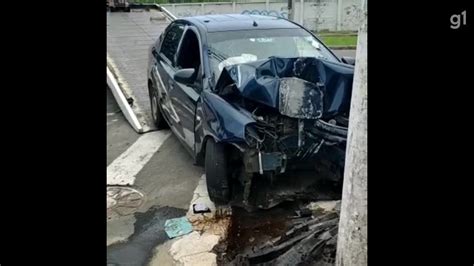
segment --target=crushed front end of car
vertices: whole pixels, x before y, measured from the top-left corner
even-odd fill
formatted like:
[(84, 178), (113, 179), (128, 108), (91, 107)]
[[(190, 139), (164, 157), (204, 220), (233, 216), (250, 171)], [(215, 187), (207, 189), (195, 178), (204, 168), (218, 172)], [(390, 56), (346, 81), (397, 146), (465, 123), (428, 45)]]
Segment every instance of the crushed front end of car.
[[(353, 66), (312, 58), (281, 58), (273, 57), (268, 59), (229, 66), (223, 69), (214, 91), (247, 118), (246, 122), (238, 124), (245, 128), (236, 128), (232, 130), (244, 131), (244, 143), (236, 141), (235, 145), (239, 146), (242, 156), (243, 171), (239, 176), (244, 188), (243, 201), (248, 204), (251, 194), (259, 194), (259, 190), (251, 193), (253, 181), (256, 175), (272, 184), (281, 176), (285, 179), (293, 179), (292, 175), (284, 175), (292, 171), (305, 170), (315, 170), (326, 178), (335, 182), (342, 182), (350, 102), (354, 69)], [(284, 199), (302, 192), (295, 190), (289, 191), (263, 198), (256, 195), (254, 201), (262, 207), (271, 207)]]

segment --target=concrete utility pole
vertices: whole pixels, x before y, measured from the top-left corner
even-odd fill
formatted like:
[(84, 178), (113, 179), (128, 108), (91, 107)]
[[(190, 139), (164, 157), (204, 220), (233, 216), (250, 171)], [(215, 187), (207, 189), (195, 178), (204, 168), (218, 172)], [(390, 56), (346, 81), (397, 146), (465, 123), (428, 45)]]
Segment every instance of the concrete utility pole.
[(288, 0), (288, 20), (293, 21), (294, 21), (294, 15), (295, 11), (294, 13), (295, 5), (295, 0)]
[(354, 79), (350, 113), (346, 155), (344, 179), (338, 236), (336, 260), (336, 266), (363, 266), (367, 265), (367, 0), (362, 0), (361, 15), (361, 24), (359, 29), (358, 38)]

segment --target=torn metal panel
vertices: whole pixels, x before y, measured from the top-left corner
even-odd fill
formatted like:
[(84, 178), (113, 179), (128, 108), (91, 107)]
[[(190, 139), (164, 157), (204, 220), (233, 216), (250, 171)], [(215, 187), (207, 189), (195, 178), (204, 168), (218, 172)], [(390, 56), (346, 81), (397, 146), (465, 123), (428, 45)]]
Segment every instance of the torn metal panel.
[(322, 116), (323, 104), (323, 93), (315, 84), (298, 78), (280, 78), (279, 94), (279, 112), (283, 115), (294, 118), (305, 119), (317, 119)]
[(245, 139), (245, 126), (256, 121), (245, 112), (243, 112), (233, 106), (218, 95), (208, 92), (202, 92), (203, 107), (203, 111), (205, 135), (212, 135), (217, 141), (232, 142), (232, 141), (239, 142), (243, 142)]
[[(267, 59), (224, 67), (222, 72), (216, 84), (215, 91), (220, 92), (229, 84), (235, 84), (235, 88), (239, 91), (241, 96), (267, 106), (282, 110), (281, 104), (285, 101), (280, 98), (281, 94), (281, 90), (302, 86), (306, 88), (311, 87), (315, 88), (313, 94), (315, 95), (301, 95), (305, 99), (312, 98), (310, 99), (322, 98), (323, 102), (314, 101), (312, 106), (317, 105), (314, 111), (317, 112), (322, 106), (322, 117), (325, 118), (348, 112), (352, 88), (352, 84), (354, 68), (348, 65), (315, 58), (306, 57), (298, 58), (286, 58), (272, 57)], [(296, 91), (291, 93), (301, 93), (301, 89)], [(302, 90), (308, 92), (312, 90)], [(304, 80), (304, 82), (297, 80)]]

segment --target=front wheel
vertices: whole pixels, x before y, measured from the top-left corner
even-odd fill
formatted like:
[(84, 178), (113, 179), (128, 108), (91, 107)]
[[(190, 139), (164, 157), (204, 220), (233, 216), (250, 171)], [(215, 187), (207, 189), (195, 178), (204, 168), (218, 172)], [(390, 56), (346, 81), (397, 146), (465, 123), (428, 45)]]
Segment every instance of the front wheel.
[(227, 166), (227, 157), (225, 152), (224, 145), (220, 143), (215, 143), (213, 139), (209, 139), (206, 143), (205, 160), (205, 170), (208, 193), (210, 198), (214, 203), (219, 204), (227, 204), (230, 199), (230, 189), (229, 170)]

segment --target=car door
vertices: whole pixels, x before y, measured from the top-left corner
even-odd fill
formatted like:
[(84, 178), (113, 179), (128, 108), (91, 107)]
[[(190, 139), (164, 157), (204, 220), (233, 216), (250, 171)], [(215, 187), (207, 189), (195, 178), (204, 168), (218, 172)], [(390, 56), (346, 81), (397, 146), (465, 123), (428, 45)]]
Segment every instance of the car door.
[(167, 29), (164, 34), (159, 47), (155, 47), (152, 52), (155, 59), (152, 68), (152, 78), (157, 86), (160, 99), (160, 105), (164, 115), (169, 123), (171, 128), (175, 134), (182, 141), (186, 140), (182, 129), (181, 121), (178, 115), (177, 109), (175, 105), (176, 101), (171, 94), (175, 87), (175, 83), (173, 79), (176, 68), (175, 60), (179, 44), (183, 36), (185, 25), (182, 23), (173, 22)]
[(194, 69), (194, 82), (187, 84), (174, 80), (173, 87), (170, 91), (171, 98), (176, 109), (178, 117), (180, 121), (181, 128), (185, 142), (192, 153), (194, 152), (195, 138), (194, 139), (195, 116), (196, 108), (202, 88), (202, 60), (201, 47), (198, 32), (193, 26), (186, 26), (184, 33), (179, 45), (178, 52), (175, 59), (176, 63), (175, 72), (184, 69)]

